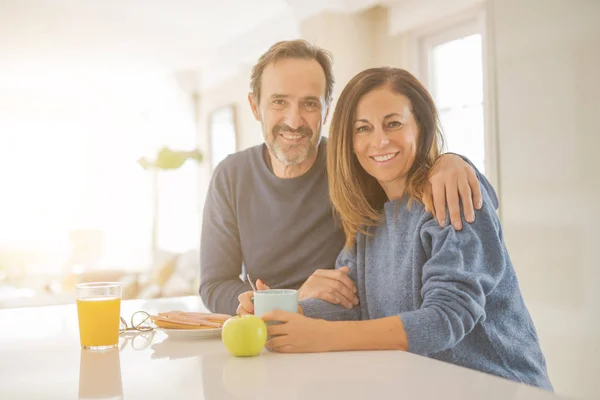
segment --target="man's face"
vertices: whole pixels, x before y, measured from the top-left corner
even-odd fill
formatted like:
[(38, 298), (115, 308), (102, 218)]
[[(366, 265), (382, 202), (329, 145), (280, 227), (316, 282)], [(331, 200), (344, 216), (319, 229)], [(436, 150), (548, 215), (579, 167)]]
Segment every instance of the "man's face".
[(265, 142), (271, 153), (285, 166), (299, 165), (308, 160), (312, 161), (316, 153), (321, 134), (321, 129), (327, 114), (327, 105), (325, 100), (326, 84), (325, 72), (316, 60), (291, 59), (285, 59), (267, 65), (263, 72), (261, 82), (260, 103), (251, 93), (249, 98), (252, 109), (256, 118), (262, 125)]

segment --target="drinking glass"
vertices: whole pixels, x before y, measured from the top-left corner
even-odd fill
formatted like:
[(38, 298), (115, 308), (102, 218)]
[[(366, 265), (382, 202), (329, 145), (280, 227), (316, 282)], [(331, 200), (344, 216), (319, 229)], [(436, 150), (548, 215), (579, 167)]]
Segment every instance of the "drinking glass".
[(76, 297), (81, 347), (90, 350), (105, 350), (118, 346), (120, 318), (121, 290), (121, 284), (113, 282), (94, 282), (90, 283), (76, 284)]

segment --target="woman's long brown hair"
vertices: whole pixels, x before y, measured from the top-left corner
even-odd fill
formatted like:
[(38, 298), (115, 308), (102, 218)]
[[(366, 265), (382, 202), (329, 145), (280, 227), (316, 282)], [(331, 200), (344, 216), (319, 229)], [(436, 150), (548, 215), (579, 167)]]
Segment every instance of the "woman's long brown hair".
[(425, 187), (428, 183), (428, 174), (443, 146), (443, 138), (434, 101), (423, 85), (411, 74), (403, 69), (383, 67), (368, 69), (355, 76), (346, 86), (340, 96), (333, 115), (327, 147), (327, 166), (330, 194), (334, 209), (340, 218), (346, 237), (346, 247), (353, 247), (358, 232), (367, 234), (366, 227), (376, 226), (381, 222), (383, 206), (388, 199), (380, 184), (362, 168), (354, 152), (353, 143), (357, 104), (364, 95), (378, 88), (387, 87), (395, 93), (406, 96), (410, 100), (411, 108), (419, 129), (417, 152), (414, 162), (408, 173), (406, 187), (411, 200), (421, 201)]

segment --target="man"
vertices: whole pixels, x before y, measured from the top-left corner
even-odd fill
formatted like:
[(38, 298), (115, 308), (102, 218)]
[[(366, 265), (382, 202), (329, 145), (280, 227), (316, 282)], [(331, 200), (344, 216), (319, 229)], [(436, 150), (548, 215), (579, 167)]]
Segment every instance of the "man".
[[(211, 180), (204, 211), (201, 244), (200, 294), (204, 303), (212, 312), (234, 314), (238, 305), (238, 295), (251, 289), (246, 277), (259, 278), (272, 288), (299, 288), (299, 298), (317, 298), (350, 308), (358, 302), (354, 285), (348, 276), (346, 267), (334, 271), (335, 261), (344, 244), (344, 236), (334, 217), (329, 197), (325, 157), (326, 140), (321, 138), (321, 130), (330, 110), (334, 81), (329, 53), (302, 40), (276, 43), (262, 56), (252, 70), (251, 83), (252, 92), (247, 96), (253, 113), (262, 126), (265, 143), (229, 156), (216, 167)], [(462, 228), (459, 201), (460, 194), (465, 220), (471, 223), (474, 219), (473, 203), (480, 209), (482, 196), (475, 170), (458, 155), (448, 154), (439, 158), (430, 178), (432, 190), (423, 200), (442, 225), (446, 222), (446, 202), (449, 209), (451, 223), (458, 229)]]

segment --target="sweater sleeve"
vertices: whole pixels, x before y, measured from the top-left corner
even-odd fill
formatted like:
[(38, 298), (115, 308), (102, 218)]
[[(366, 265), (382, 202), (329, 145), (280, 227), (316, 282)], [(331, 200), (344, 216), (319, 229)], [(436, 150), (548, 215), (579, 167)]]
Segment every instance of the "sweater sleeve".
[(496, 215), (493, 200), (483, 187), (484, 204), (481, 210), (476, 210), (476, 219), (472, 224), (464, 224), (462, 231), (457, 231), (449, 224), (441, 229), (434, 219), (425, 223), (420, 233), (422, 244), (429, 258), (423, 267), (421, 296), (423, 300), (420, 309), (399, 314), (408, 338), (408, 351), (425, 355), (439, 352), (451, 348), (457, 344), (479, 323), (485, 320), (486, 296), (494, 290), (505, 272), (507, 261), (507, 256), (502, 237), (499, 221)]
[[(311, 298), (302, 300), (298, 303), (302, 306), (305, 316), (312, 318), (318, 318), (330, 321), (337, 321), (360, 320), (360, 304), (351, 309), (347, 309), (340, 305), (334, 304), (318, 299)], [(336, 269), (346, 266), (350, 267), (349, 276), (357, 286), (357, 269), (354, 252), (345, 248), (343, 248), (336, 261)]]
[(213, 312), (234, 315), (238, 304), (238, 297), (241, 293), (251, 290), (249, 284), (241, 281), (240, 276), (242, 269), (242, 254), (240, 240), (235, 212), (233, 194), (226, 169), (228, 165), (225, 160), (218, 165), (213, 174), (208, 191), (204, 209), (201, 237), (200, 284), (199, 292), (206, 307)]

